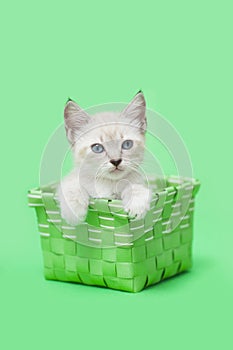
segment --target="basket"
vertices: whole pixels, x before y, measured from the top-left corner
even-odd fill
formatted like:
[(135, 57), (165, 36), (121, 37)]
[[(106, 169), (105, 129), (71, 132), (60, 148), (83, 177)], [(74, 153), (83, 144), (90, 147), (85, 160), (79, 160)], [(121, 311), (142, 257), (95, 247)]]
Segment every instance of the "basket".
[(90, 199), (88, 214), (85, 222), (74, 227), (69, 225), (61, 218), (59, 208), (55, 196), (55, 185), (31, 190), (28, 194), (29, 206), (34, 207), (36, 211), (43, 255), (45, 279), (56, 280), (106, 287), (131, 292), (137, 292), (147, 287), (191, 268), (192, 262), (192, 249), (194, 202), (195, 196), (200, 186), (199, 180), (177, 177), (168, 177), (164, 180), (151, 177), (150, 182), (153, 192), (150, 209), (144, 219), (132, 219), (124, 212), (121, 200), (97, 199)]

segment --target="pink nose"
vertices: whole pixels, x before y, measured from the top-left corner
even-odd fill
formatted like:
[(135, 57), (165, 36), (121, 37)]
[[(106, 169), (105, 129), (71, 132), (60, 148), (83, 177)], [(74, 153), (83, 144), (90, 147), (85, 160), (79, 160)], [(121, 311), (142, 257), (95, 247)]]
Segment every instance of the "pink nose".
[(120, 163), (121, 163), (122, 159), (115, 160), (113, 159), (109, 161), (111, 162), (109, 163), (111, 163), (115, 166), (117, 167)]

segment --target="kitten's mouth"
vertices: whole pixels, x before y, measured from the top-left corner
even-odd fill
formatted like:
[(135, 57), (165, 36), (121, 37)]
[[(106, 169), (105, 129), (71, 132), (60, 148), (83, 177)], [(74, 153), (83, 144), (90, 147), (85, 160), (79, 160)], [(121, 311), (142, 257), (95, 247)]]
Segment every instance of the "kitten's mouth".
[(111, 173), (115, 173), (123, 171), (124, 170), (117, 167), (115, 169), (111, 170)]

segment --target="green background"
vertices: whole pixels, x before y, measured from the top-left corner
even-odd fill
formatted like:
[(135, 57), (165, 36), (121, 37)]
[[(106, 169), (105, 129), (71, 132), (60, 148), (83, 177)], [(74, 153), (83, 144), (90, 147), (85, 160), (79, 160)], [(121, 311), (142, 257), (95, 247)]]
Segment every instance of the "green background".
[[(59, 1), (15, 1), (1, 3), (0, 18), (1, 47), (0, 66), (1, 92), (1, 236), (0, 240), (1, 330), (0, 344), (2, 349), (22, 348), (26, 349), (117, 348), (213, 349), (222, 347), (228, 350), (232, 345), (233, 284), (232, 173), (232, 81), (233, 77), (232, 62), (232, 1), (121, 1)], [(64, 283), (44, 281), (42, 274), (42, 261), (34, 211), (27, 208), (26, 191), (39, 184), (39, 165), (43, 149), (53, 131), (62, 121), (62, 111), (67, 96), (73, 97), (85, 108), (99, 103), (129, 101), (138, 89), (143, 89), (149, 107), (159, 112), (173, 124), (183, 138), (191, 156), (195, 175), (202, 181), (202, 187), (197, 198), (195, 222), (194, 265), (192, 271), (148, 289), (138, 294), (131, 294), (93, 287)]]

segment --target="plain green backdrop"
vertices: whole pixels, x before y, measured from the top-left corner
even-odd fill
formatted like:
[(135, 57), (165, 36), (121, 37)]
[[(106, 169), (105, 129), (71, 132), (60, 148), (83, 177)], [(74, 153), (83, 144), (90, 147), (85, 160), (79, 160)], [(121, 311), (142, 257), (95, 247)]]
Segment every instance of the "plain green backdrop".
[[(0, 59), (1, 109), (1, 176), (0, 301), (1, 334), (0, 343), (2, 349), (87, 349), (91, 348), (174, 349), (229, 349), (233, 347), (232, 332), (233, 298), (233, 267), (232, 142), (233, 93), (232, 1), (221, 0), (171, 1), (23, 1), (1, 2), (0, 11), (1, 54)], [(27, 207), (26, 191), (39, 184), (39, 168), (42, 151), (52, 132), (62, 121), (64, 103), (69, 95), (85, 108), (101, 103), (129, 101), (138, 89), (143, 89), (149, 107), (159, 112), (171, 122), (183, 138), (192, 159), (195, 176), (201, 180), (202, 186), (197, 198), (195, 221), (194, 264), (192, 271), (162, 283), (137, 294), (131, 294), (93, 287), (65, 283), (44, 281), (42, 273), (42, 261), (34, 211)]]

